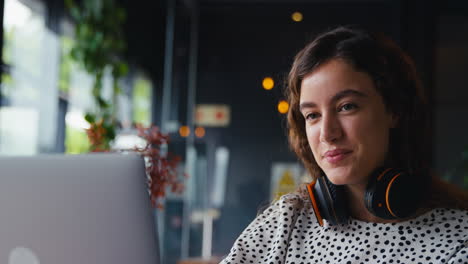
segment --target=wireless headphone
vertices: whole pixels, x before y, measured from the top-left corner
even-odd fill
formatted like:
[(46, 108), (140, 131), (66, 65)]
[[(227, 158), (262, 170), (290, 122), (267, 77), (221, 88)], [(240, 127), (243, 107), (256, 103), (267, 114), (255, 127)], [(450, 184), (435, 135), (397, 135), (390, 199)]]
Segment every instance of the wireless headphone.
[[(421, 196), (415, 187), (417, 183), (414, 177), (404, 170), (392, 168), (377, 168), (371, 175), (365, 193), (364, 200), (366, 208), (375, 216), (385, 219), (398, 219), (405, 218), (414, 213), (419, 206), (421, 200)], [(326, 219), (331, 225), (346, 224), (349, 216), (346, 204), (345, 190), (344, 186), (332, 184), (325, 175), (321, 175), (314, 181), (307, 185), (309, 195), (315, 215), (320, 225), (323, 226), (323, 219)]]

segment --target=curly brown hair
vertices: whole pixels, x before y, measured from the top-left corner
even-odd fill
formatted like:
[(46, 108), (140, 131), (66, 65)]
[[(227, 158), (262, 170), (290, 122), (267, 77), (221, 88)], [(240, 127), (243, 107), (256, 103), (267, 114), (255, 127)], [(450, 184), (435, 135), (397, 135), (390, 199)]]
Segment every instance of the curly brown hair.
[(289, 142), (291, 148), (297, 155), (313, 178), (317, 177), (321, 172), (308, 143), (305, 128), (305, 120), (299, 109), (301, 84), (306, 75), (311, 73), (320, 66), (333, 59), (340, 59), (350, 64), (355, 70), (368, 74), (371, 78), (378, 93), (382, 96), (386, 109), (397, 117), (398, 122), (397, 127), (390, 129), (389, 150), (386, 163), (394, 167), (403, 168), (419, 179), (420, 187), (433, 193), (431, 185), (434, 185), (428, 163), (430, 159), (428, 131), (429, 130), (426, 110), (427, 101), (422, 84), (413, 62), (409, 56), (389, 38), (380, 33), (373, 33), (351, 26), (345, 26), (328, 31), (319, 35), (296, 55), (288, 76), (286, 94), (290, 107), (287, 118)]

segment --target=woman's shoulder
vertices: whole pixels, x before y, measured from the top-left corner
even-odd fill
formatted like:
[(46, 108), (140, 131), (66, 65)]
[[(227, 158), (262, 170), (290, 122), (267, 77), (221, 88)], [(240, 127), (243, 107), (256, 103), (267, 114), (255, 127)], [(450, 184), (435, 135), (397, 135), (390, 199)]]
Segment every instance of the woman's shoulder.
[[(257, 216), (252, 223), (248, 226), (244, 232), (248, 232), (255, 228), (260, 227), (266, 227), (274, 229), (278, 227), (275, 225), (279, 223), (288, 224), (288, 228), (292, 228), (298, 216), (305, 214), (308, 208), (306, 201), (303, 196), (299, 193), (289, 193), (282, 196), (268, 207), (260, 213)], [(264, 231), (269, 231), (266, 229), (261, 229)], [(283, 227), (287, 227), (284, 224)]]
[[(262, 263), (268, 260), (284, 259), (286, 251), (285, 245), (287, 245), (295, 228), (297, 221), (302, 222), (302, 217), (314, 217), (307, 213), (308, 208), (304, 198), (298, 193), (291, 193), (282, 196), (257, 216), (246, 228), (235, 242), (228, 256), (224, 259), (222, 263), (238, 263), (252, 261), (255, 263)], [(271, 245), (277, 245), (274, 249)]]
[(443, 208), (435, 208), (416, 218), (413, 222), (418, 223), (422, 222), (422, 224), (431, 225), (431, 226), (438, 225), (443, 225), (448, 227), (452, 224), (468, 229), (468, 210), (461, 209)]
[(307, 204), (308, 205), (307, 201), (301, 192), (293, 192), (281, 196), (280, 198), (273, 202), (271, 204), (269, 208), (270, 212), (275, 211), (281, 212), (282, 211), (291, 211), (298, 212), (308, 208)]
[(425, 225), (436, 233), (444, 234), (446, 238), (450, 235), (454, 236), (458, 238), (457, 240), (461, 239), (464, 241), (461, 243), (468, 243), (468, 210), (457, 209), (441, 208), (437, 208), (430, 211), (422, 216), (417, 218), (416, 223)]
[(468, 210), (443, 208), (434, 208), (412, 219), (389, 225), (391, 229), (396, 230), (402, 234), (405, 230), (413, 230), (416, 235), (419, 233), (423, 234), (421, 238), (430, 238), (432, 237), (443, 240), (442, 237), (445, 239), (451, 240), (455, 237), (457, 241), (463, 240), (462, 244), (468, 242)]
[(447, 258), (447, 263), (459, 263), (468, 261), (468, 256), (467, 252), (468, 248), (468, 210), (460, 209), (440, 208), (436, 208), (418, 217), (412, 221), (413, 237), (419, 236), (415, 239), (427, 245), (426, 251), (437, 252), (442, 255), (437, 257)]

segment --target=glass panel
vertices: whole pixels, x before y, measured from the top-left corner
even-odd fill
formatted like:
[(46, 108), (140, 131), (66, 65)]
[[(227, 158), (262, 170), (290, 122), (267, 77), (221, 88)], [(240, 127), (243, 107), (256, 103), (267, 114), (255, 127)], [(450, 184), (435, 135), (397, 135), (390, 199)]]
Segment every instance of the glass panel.
[(144, 141), (137, 136), (137, 132), (135, 128), (135, 124), (141, 124), (147, 127), (151, 124), (151, 94), (152, 85), (149, 79), (141, 72), (137, 72), (136, 74), (130, 74), (119, 82), (121, 90), (117, 97), (117, 103), (118, 107), (117, 112), (117, 117), (121, 125), (112, 148), (118, 150), (132, 149), (136, 146), (144, 146)]
[(29, 1), (25, 2), (16, 0), (5, 0), (3, 59), (9, 70), (1, 78), (5, 81), (2, 88), (3, 96), (3, 103), (0, 113), (0, 154), (30, 155), (40, 152), (54, 152), (56, 145), (56, 127), (58, 102), (56, 81), (58, 76), (59, 42), (57, 36), (45, 27), (44, 8), (42, 2), (36, 1)]
[[(70, 52), (73, 46), (74, 42), (73, 38), (68, 36), (61, 36), (61, 54), (60, 73), (59, 86), (60, 92), (68, 101), (68, 109), (65, 118), (65, 152), (69, 154), (74, 154), (85, 153), (89, 151), (90, 144), (85, 131), (90, 126), (84, 118), (86, 111), (93, 109), (93, 103), (91, 93), (93, 82), (93, 78), (83, 70), (79, 66), (70, 56)], [(63, 26), (67, 31), (71, 25), (64, 23)]]
[(151, 83), (147, 78), (142, 75), (137, 75), (134, 82), (133, 93), (133, 121), (136, 123), (140, 123), (146, 126), (151, 125), (151, 91), (152, 87)]
[(75, 154), (89, 152), (89, 141), (86, 134), (85, 129), (89, 128), (89, 125), (84, 118), (86, 111), (92, 108), (93, 104), (92, 103), (91, 91), (92, 87), (92, 78), (86, 73), (78, 68), (76, 64), (72, 64), (74, 65), (72, 73), (70, 77), (69, 96), (68, 94), (69, 105), (65, 120), (66, 122), (65, 147), (66, 153)]
[(123, 130), (130, 130), (132, 127), (132, 101), (131, 97), (132, 93), (132, 88), (131, 77), (125, 77), (120, 83), (121, 91), (118, 95), (117, 100), (118, 107), (117, 112), (117, 117), (121, 124)]

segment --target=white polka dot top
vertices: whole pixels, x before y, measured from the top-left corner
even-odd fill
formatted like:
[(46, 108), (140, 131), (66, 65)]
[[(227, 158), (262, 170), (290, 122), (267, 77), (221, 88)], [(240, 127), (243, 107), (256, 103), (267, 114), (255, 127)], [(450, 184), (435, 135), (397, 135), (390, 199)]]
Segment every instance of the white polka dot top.
[(329, 226), (326, 220), (323, 227), (319, 225), (310, 206), (302, 206), (307, 201), (296, 194), (287, 194), (261, 214), (247, 227), (236, 241), (230, 252), (221, 263), (226, 264), (253, 263), (296, 264), (321, 263), (342, 263), (346, 264), (375, 263), (404, 263), (411, 264), (422, 263), (426, 264), (435, 263), (468, 263), (468, 211), (447, 209), (435, 209), (413, 219), (397, 223), (372, 223), (351, 219), (347, 225)]

